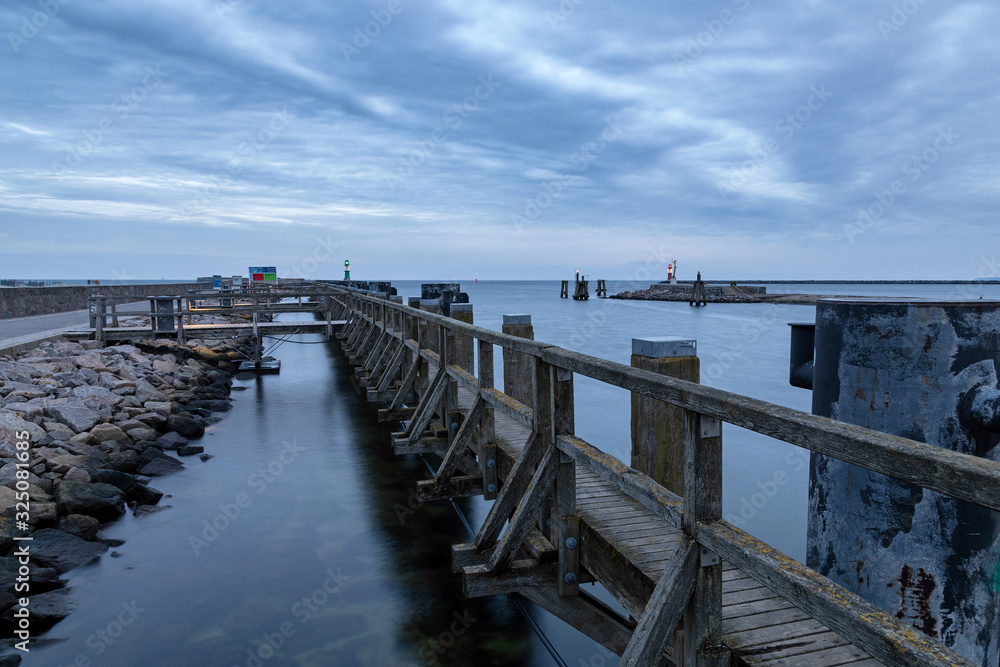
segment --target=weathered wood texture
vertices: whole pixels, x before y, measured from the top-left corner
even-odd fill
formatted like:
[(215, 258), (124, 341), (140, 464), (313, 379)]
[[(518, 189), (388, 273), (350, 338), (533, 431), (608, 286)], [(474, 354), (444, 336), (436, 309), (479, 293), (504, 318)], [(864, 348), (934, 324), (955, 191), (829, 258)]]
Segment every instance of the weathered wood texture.
[[(632, 444), (631, 467), (641, 471), (658, 483), (677, 494), (683, 494), (683, 444), (684, 432), (683, 409), (633, 392), (631, 399), (631, 438)], [(632, 354), (630, 366), (696, 383), (700, 382), (700, 364), (697, 356), (654, 358)]]
[[(514, 399), (528, 406), (532, 406), (532, 389), (531, 382), (533, 361), (531, 355), (511, 348), (503, 347), (503, 373), (504, 377), (503, 392)], [(533, 325), (529, 324), (502, 324), (502, 332), (508, 335), (530, 340), (534, 339)]]

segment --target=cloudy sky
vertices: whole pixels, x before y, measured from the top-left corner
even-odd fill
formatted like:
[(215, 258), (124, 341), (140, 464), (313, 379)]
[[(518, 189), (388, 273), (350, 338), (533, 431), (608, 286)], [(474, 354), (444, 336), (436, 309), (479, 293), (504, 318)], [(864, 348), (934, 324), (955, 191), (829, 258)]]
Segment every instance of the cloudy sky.
[(666, 260), (678, 258), (683, 279), (699, 269), (709, 278), (969, 278), (998, 275), (1000, 191), (1000, 7), (995, 3), (908, 0), (655, 2), (583, 0), (376, 0), (368, 2), (230, 0), (2, 0), (0, 15), (0, 278), (188, 278), (196, 275), (245, 273), (247, 265), (276, 264), (281, 275), (338, 277), (345, 258), (358, 278), (566, 278), (576, 269), (613, 280), (640, 275), (645, 265), (664, 278)]

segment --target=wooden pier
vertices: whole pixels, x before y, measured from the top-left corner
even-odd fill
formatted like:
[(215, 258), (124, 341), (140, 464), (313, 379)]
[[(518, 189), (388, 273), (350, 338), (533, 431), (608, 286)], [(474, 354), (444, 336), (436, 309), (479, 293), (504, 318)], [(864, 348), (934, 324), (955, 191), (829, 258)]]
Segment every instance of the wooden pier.
[[(974, 665), (969, 660), (721, 519), (723, 421), (995, 510), (1000, 510), (1000, 464), (567, 350), (555, 346), (471, 325), (471, 310), (455, 309), (449, 318), (377, 295), (326, 287), (334, 308), (329, 317), (347, 322), (337, 336), (369, 401), (387, 404), (378, 418), (406, 424), (390, 442), (396, 453), (434, 453), (440, 458), (434, 479), (419, 482), (419, 493), (427, 500), (481, 495), (495, 501), (473, 542), (453, 546), (452, 562), (468, 597), (518, 592), (621, 656), (623, 665), (878, 665), (919, 666)], [(683, 493), (675, 493), (574, 435), (573, 376), (579, 374), (677, 408), (683, 412)], [(620, 615), (578, 586), (593, 581), (601, 583), (628, 612)], [(495, 385), (493, 355), (496, 347), (505, 355), (505, 369), (518, 368), (520, 375), (500, 390)]]
[[(150, 311), (117, 313), (114, 302), (135, 298), (90, 296), (92, 326), (75, 333), (105, 343), (170, 338), (183, 342), (188, 339), (245, 337), (252, 340), (254, 353), (252, 361), (259, 364), (264, 338), (302, 333), (323, 333), (332, 339), (335, 330), (344, 325), (345, 321), (332, 318), (334, 303), (325, 296), (325, 289), (302, 289), (274, 291), (193, 293), (185, 296), (151, 297)], [(246, 320), (242, 322), (194, 324), (193, 317), (204, 315), (226, 315)], [(315, 313), (320, 320), (288, 321), (273, 321), (276, 314), (300, 312)], [(150, 317), (150, 327), (118, 327), (118, 317)], [(230, 306), (204, 306), (208, 300), (227, 300)]]

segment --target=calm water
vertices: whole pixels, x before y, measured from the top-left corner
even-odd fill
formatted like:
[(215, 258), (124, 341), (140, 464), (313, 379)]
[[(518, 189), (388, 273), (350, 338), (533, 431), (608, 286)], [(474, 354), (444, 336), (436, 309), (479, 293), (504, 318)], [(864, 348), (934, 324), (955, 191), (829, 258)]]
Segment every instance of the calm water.
[[(353, 395), (347, 380), (351, 370), (334, 346), (311, 334), (277, 349), (283, 373), (235, 383), (234, 409), (203, 438), (211, 461), (190, 460), (186, 472), (154, 480), (172, 509), (138, 519), (127, 516), (107, 527), (104, 534), (128, 540), (116, 556), (67, 574), (80, 609), (46, 634), (67, 640), (32, 651), (23, 665), (153, 665), (477, 665), (551, 666), (556, 663), (507, 597), (467, 601), (461, 594), (461, 579), (449, 569), (450, 545), (469, 537), (450, 504), (418, 505), (408, 494), (427, 471), (418, 457), (393, 457), (388, 446), (391, 424), (378, 425), (374, 409)], [(462, 283), (474, 306), (475, 324), (499, 330), (503, 313), (531, 313), (537, 339), (628, 364), (633, 336), (676, 335), (698, 339), (703, 383), (808, 411), (811, 394), (787, 385), (788, 321), (812, 321), (813, 306), (722, 304), (696, 309), (680, 303), (560, 300), (557, 282)], [(798, 559), (804, 557), (807, 457), (797, 448), (727, 426), (724, 432), (726, 517)], [(577, 434), (628, 462), (629, 442), (629, 395), (580, 377), (577, 381)], [(616, 664), (605, 651), (537, 608), (531, 613), (567, 663)], [(938, 296), (971, 296), (948, 286), (781, 286), (769, 291)], [(477, 498), (459, 503), (475, 527), (486, 516), (487, 504)], [(418, 295), (419, 283), (398, 282), (400, 295)], [(1000, 286), (984, 286), (985, 296), (1000, 297)], [(646, 285), (615, 283), (612, 291)]]

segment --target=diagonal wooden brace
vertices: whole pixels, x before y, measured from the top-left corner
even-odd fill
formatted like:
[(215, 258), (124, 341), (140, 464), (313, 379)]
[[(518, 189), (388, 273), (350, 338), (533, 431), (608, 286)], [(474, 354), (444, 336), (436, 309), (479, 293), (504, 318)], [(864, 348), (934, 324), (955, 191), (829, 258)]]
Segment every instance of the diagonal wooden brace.
[(481, 397), (477, 395), (470, 410), (447, 452), (435, 476), (435, 485), (445, 483), (456, 471), (458, 457), (462, 455), (471, 440), (471, 436), (477, 427), (485, 405)]
[(395, 413), (401, 409), (405, 402), (405, 398), (411, 391), (419, 372), (422, 360), (418, 354), (414, 359), (404, 378), (402, 383), (399, 388), (396, 396), (390, 405), (388, 412), (391, 414)]
[(680, 543), (665, 568), (640, 619), (635, 631), (620, 661), (621, 665), (631, 667), (644, 667), (655, 663), (663, 653), (671, 636), (678, 626), (694, 588), (700, 560), (700, 547), (686, 536)]
[(475, 547), (481, 551), (493, 545), (520, 500), (543, 453), (540, 437), (533, 432), (527, 443), (523, 447), (508, 476), (499, 495), (490, 510), (474, 541)]
[(512, 516), (507, 530), (498, 541), (490, 556), (487, 566), (489, 572), (506, 567), (516, 554), (518, 548), (527, 535), (532, 526), (536, 512), (551, 491), (556, 478), (558, 465), (558, 450), (550, 446), (543, 455), (541, 462), (535, 471), (516, 510)]
[(415, 414), (408, 427), (403, 433), (401, 438), (394, 438), (393, 444), (411, 444), (418, 439), (430, 423), (436, 408), (442, 397), (447, 384), (445, 380), (447, 373), (443, 368), (439, 368), (427, 391), (420, 403)]
[(401, 367), (405, 354), (407, 348), (404, 344), (400, 343), (376, 385), (377, 392), (381, 393), (388, 390), (389, 386)]

